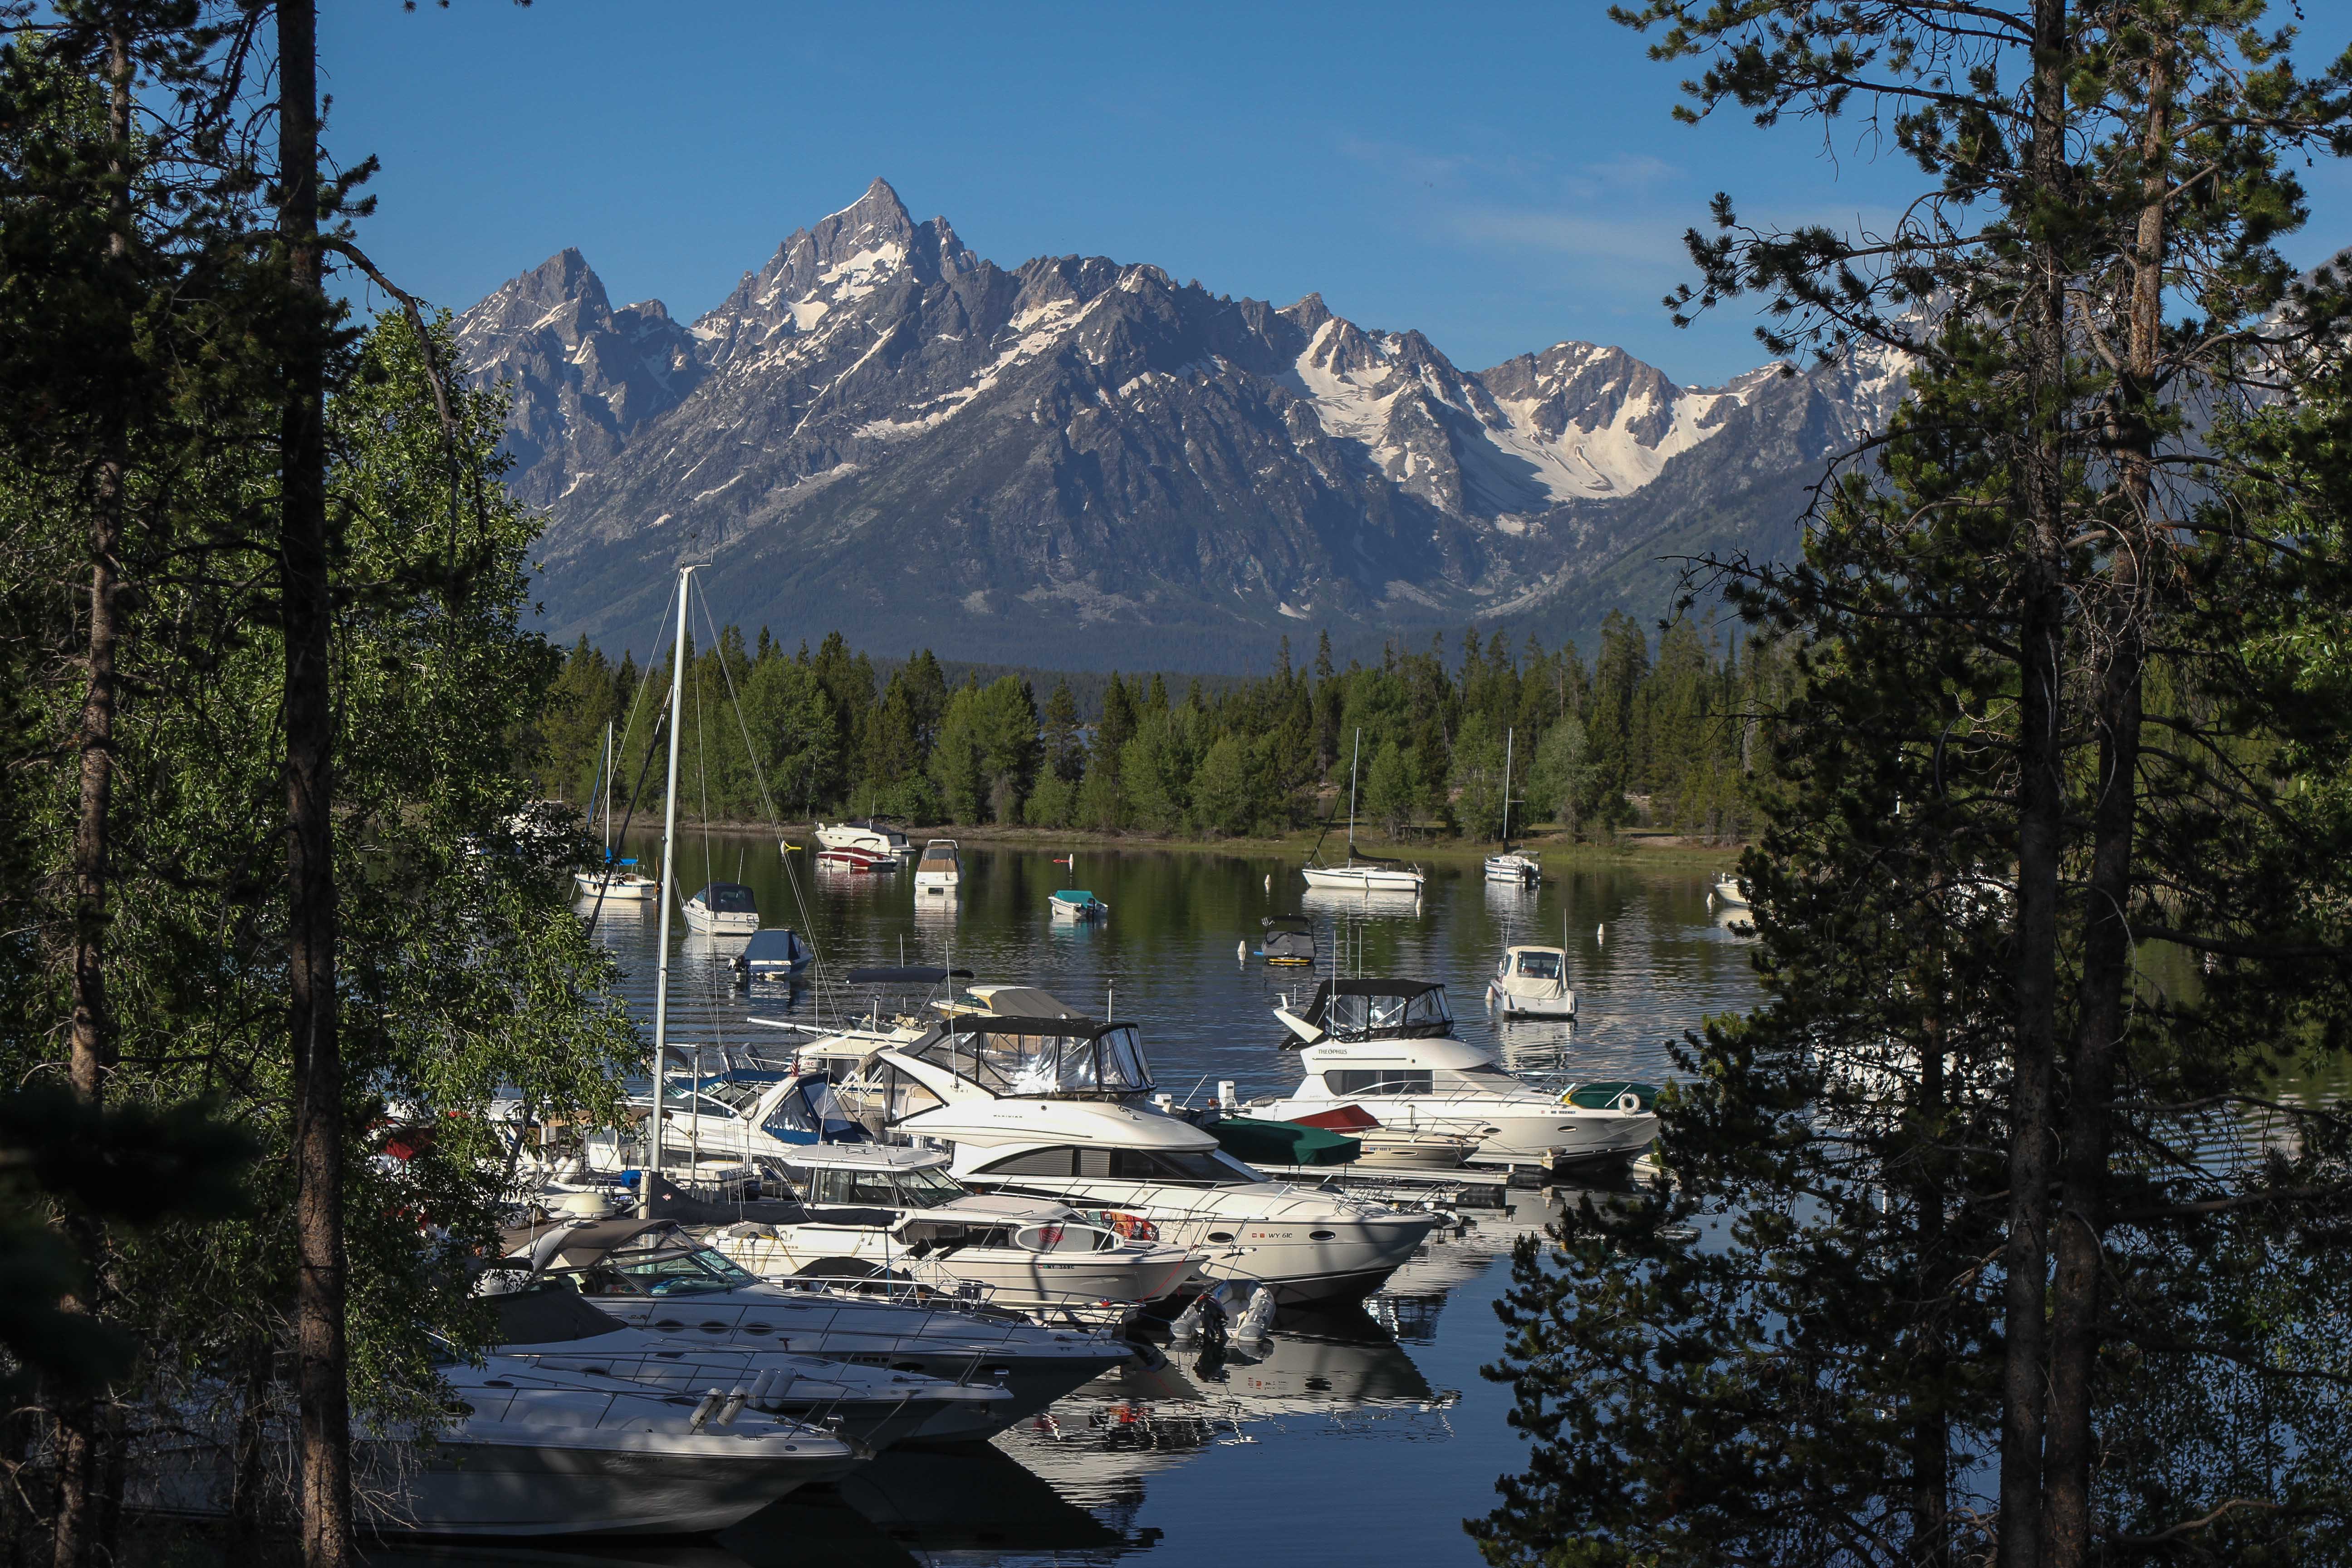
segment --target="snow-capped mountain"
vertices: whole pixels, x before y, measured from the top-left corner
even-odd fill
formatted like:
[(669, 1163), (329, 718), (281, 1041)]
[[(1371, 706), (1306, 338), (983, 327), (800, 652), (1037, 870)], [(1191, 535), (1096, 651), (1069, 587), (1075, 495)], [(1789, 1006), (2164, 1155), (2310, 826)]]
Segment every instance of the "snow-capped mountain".
[(656, 301), (614, 309), (584, 259), (567, 250), (463, 313), (458, 342), (478, 382), (510, 385), (516, 488), (553, 512), (538, 586), (554, 634), (645, 647), (678, 559), (710, 559), (706, 580), (719, 614), (793, 637), (839, 627), (866, 647), (930, 644), (960, 655), (1043, 663), (1262, 665), (1278, 629), (1328, 624), (1337, 637), (1515, 616), (1578, 627), (1570, 597), (1673, 521), (1641, 503), (1687, 471), (1805, 468), (1883, 419), (1865, 365), (1790, 376), (1769, 365), (1719, 388), (1685, 387), (1618, 349), (1568, 342), (1480, 372), (1459, 369), (1420, 333), (1369, 331), (1333, 314), (1314, 294), (1285, 309), (1178, 284), (1158, 268), (1075, 257), (1039, 258), (1010, 272), (971, 253), (942, 217), (918, 224), (879, 179), (855, 205), (791, 236), (718, 306), (684, 329)]

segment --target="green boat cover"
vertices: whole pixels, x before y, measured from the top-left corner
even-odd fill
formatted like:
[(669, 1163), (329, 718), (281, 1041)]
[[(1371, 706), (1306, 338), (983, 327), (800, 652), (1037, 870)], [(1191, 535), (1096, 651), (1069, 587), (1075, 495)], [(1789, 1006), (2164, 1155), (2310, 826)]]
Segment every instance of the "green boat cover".
[(1055, 900), (1080, 904), (1089, 904), (1096, 901), (1095, 897), (1090, 890), (1074, 889), (1059, 889), (1051, 896)]
[(1248, 1163), (1290, 1166), (1339, 1165), (1354, 1162), (1360, 1152), (1360, 1141), (1322, 1129), (1294, 1122), (1242, 1117), (1224, 1119), (1209, 1126), (1223, 1152)]
[(1619, 1080), (1580, 1084), (1564, 1097), (1568, 1102), (1585, 1109), (1599, 1110), (1615, 1109), (1619, 1097), (1631, 1090), (1638, 1097), (1641, 1111), (1653, 1111), (1658, 1089), (1657, 1086), (1643, 1082)]

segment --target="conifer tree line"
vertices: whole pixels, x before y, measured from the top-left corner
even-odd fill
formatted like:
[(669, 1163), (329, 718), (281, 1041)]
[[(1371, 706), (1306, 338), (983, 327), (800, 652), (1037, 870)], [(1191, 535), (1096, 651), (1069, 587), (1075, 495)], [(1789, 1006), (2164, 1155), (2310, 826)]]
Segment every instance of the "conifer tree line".
[(1495, 1564), (1805, 1564), (2076, 1568), (2094, 1563), (2351, 1563), (2352, 1121), (2330, 1090), (2352, 1037), (2352, 306), (2345, 259), (2300, 278), (2277, 247), (2306, 217), (2303, 169), (2352, 153), (2352, 62), (2340, 17), (2246, 0), (1649, 1), (1613, 11), (1686, 77), (1679, 115), (1750, 118), (1917, 171), (1900, 216), (1870, 231), (1748, 225), (1730, 194), (1687, 241), (1696, 279), (1667, 300), (1685, 319), (1739, 296), (1759, 298), (1775, 353), (1901, 353), (1910, 392), (1888, 432), (1841, 468), (1807, 520), (1802, 560), (1703, 562), (1690, 579), (1800, 650), (1794, 698), (1776, 716), (1759, 843), (1744, 855), (1766, 1001), (1688, 1037), (1662, 1112), (1662, 1185), (1629, 1206), (1587, 1206), (1516, 1250), (1498, 1363), (1528, 1449), (1472, 1533)]
[[(1007, 676), (954, 685), (929, 649), (879, 678), (873, 658), (832, 632), (813, 653), (728, 626), (691, 652), (681, 753), (681, 810), (741, 822), (884, 812), (913, 821), (1230, 837), (1282, 832), (1324, 820), (1357, 766), (1360, 821), (1402, 837), (1444, 834), (1490, 841), (1501, 835), (1507, 761), (1513, 830), (1551, 826), (1598, 836), (1639, 821), (1716, 844), (1741, 840), (1755, 824), (1751, 775), (1770, 758), (1769, 718), (1791, 695), (1795, 660), (1767, 638), (1738, 645), (1686, 616), (1654, 635), (1620, 612), (1607, 620), (1590, 666), (1571, 643), (1552, 650), (1469, 631), (1416, 652), (1391, 645), (1379, 662), (1335, 666), (1325, 633), (1310, 663), (1294, 667), (1286, 637), (1274, 673), (1210, 692), (1197, 679), (1178, 694), (1164, 675), (1108, 679), (1096, 712), (1083, 714), (1067, 679), (1038, 699), (1035, 683)], [(635, 797), (641, 820), (656, 806), (663, 780), (646, 766), (669, 660), (641, 669), (626, 653), (616, 664), (583, 638), (569, 651), (537, 726), (537, 777), (548, 795), (582, 803), (597, 792), (608, 722), (614, 727), (615, 822)]]
[(236, 1529), (293, 1535), (311, 1568), (349, 1562), (356, 1526), (352, 1430), (431, 1432), (445, 1418), (435, 1360), (486, 1337), (467, 1265), (496, 1242), (508, 1146), (482, 1116), (494, 1096), (520, 1094), (538, 1115), (604, 1115), (643, 1047), (568, 896), (585, 841), (513, 828), (530, 791), (523, 745), (561, 656), (521, 625), (527, 554), (541, 522), (500, 489), (503, 403), (457, 387), (448, 323), (400, 295), (366, 327), (334, 295), (377, 274), (355, 239), (372, 162), (323, 151), (314, 19), (309, 1), (66, 0), (0, 6), (0, 1529), (11, 1560), (70, 1567), (130, 1560), (122, 1504), (166, 1436), (212, 1444), (229, 1477)]

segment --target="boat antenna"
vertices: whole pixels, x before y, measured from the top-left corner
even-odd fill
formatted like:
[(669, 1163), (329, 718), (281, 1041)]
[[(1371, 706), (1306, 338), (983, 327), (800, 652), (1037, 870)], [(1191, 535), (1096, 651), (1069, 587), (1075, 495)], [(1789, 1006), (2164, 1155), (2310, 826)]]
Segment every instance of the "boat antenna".
[(698, 567), (690, 564), (680, 567), (678, 616), (674, 647), (665, 804), (664, 850), (657, 942), (658, 955), (647, 1166), (641, 1176), (640, 1218), (655, 1219), (656, 1190), (661, 1178), (667, 1011), (671, 965), (670, 930), (676, 884), (674, 845), (676, 832), (680, 729), (690, 574)]

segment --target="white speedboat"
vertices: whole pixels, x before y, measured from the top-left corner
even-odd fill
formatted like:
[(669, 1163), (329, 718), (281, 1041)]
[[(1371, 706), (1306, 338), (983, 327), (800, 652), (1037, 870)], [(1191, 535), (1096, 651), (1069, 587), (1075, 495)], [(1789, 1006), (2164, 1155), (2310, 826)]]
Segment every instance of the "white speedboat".
[(568, 1270), (594, 1306), (628, 1324), (664, 1336), (689, 1334), (705, 1345), (785, 1349), (831, 1362), (851, 1363), (1010, 1391), (1013, 1402), (997, 1414), (1018, 1421), (1133, 1355), (1132, 1348), (1108, 1334), (1035, 1325), (1016, 1313), (963, 1306), (940, 1296), (918, 1305), (764, 1283), (672, 1221), (610, 1220), (570, 1226), (547, 1268)]
[(1377, 978), (1324, 981), (1303, 1013), (1278, 1007), (1275, 1016), (1290, 1031), (1305, 1068), (1303, 1082), (1286, 1098), (1255, 1101), (1244, 1108), (1253, 1115), (1288, 1121), (1318, 1116), (1343, 1106), (1360, 1106), (1388, 1127), (1478, 1138), (1470, 1164), (1547, 1169), (1565, 1163), (1631, 1157), (1645, 1149), (1655, 1135), (1654, 1087), (1632, 1082), (1578, 1083), (1556, 1093), (1524, 1082), (1505, 1070), (1491, 1051), (1457, 1039), (1443, 986), (1423, 982)]
[(683, 903), (682, 911), (690, 930), (701, 934), (746, 937), (761, 930), (761, 917), (752, 890), (739, 883), (713, 881)]
[(904, 858), (910, 848), (907, 835), (886, 823), (895, 819), (871, 817), (859, 821), (845, 821), (829, 825), (819, 821), (815, 826), (814, 835), (820, 850), (859, 851), (870, 857), (887, 858), (895, 862)]
[(1086, 889), (1059, 889), (1049, 896), (1049, 917), (1057, 922), (1082, 923), (1106, 919), (1110, 911), (1108, 905)]
[(1568, 984), (1568, 954), (1559, 947), (1515, 944), (1507, 948), (1486, 991), (1488, 1005), (1506, 1016), (1552, 1018), (1573, 1018), (1576, 1008), (1575, 992)]
[[(694, 1399), (585, 1372), (550, 1373), (523, 1359), (493, 1353), (477, 1367), (450, 1359), (436, 1368), (446, 1387), (449, 1419), (428, 1444), (405, 1430), (354, 1442), (362, 1526), (371, 1531), (433, 1536), (507, 1538), (691, 1534), (726, 1529), (807, 1483), (835, 1479), (856, 1467), (859, 1455), (845, 1438), (751, 1407), (728, 1392)], [(234, 1434), (205, 1430), (201, 1422), (131, 1446), (122, 1505), (137, 1512), (201, 1520), (226, 1519), (232, 1510)]]
[(1150, 1221), (1118, 1212), (1082, 1212), (1059, 1200), (972, 1193), (946, 1173), (947, 1152), (865, 1142), (799, 1145), (773, 1157), (801, 1195), (803, 1218), (748, 1221), (709, 1230), (704, 1238), (752, 1273), (786, 1277), (845, 1258), (952, 1292), (969, 1285), (990, 1305), (1035, 1312), (1065, 1312), (1143, 1305), (1172, 1295), (1194, 1280), (1201, 1253), (1162, 1244)]
[(961, 882), (959, 845), (954, 839), (937, 838), (928, 841), (916, 869), (915, 883), (918, 895), (955, 897)]
[(1710, 903), (1728, 909), (1745, 910), (1750, 908), (1750, 901), (1743, 880), (1734, 873), (1727, 872), (1718, 877), (1711, 888)]
[(1405, 1260), (1437, 1222), (1431, 1214), (1399, 1210), (1275, 1181), (1222, 1152), (1213, 1134), (1148, 1102), (1153, 1084), (1136, 1026), (1076, 1017), (1032, 1018), (961, 1015), (944, 1019), (918, 1042), (878, 1051), (864, 1075), (863, 1094), (897, 1137), (944, 1141), (954, 1147), (951, 1173), (967, 1186), (1058, 1199), (1077, 1208), (1109, 1208), (1150, 1220), (1168, 1245), (1192, 1249), (1225, 1249), (1201, 1263), (1205, 1278), (1263, 1282), (1284, 1302), (1360, 1299)]
[[(814, 1425), (836, 1424), (843, 1434), (877, 1451), (904, 1441), (982, 1441), (1012, 1425), (1011, 1395), (992, 1385), (971, 1385), (899, 1370), (830, 1361), (771, 1344), (714, 1343), (702, 1334), (649, 1332), (624, 1322), (582, 1296), (568, 1275), (539, 1275), (524, 1288), (488, 1296), (499, 1321), (499, 1352), (554, 1374), (589, 1373), (693, 1398), (712, 1388), (742, 1391), (745, 1404), (755, 1410)], [(525, 1231), (523, 1247), (537, 1245)]]

